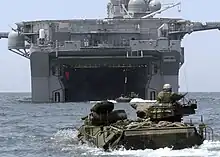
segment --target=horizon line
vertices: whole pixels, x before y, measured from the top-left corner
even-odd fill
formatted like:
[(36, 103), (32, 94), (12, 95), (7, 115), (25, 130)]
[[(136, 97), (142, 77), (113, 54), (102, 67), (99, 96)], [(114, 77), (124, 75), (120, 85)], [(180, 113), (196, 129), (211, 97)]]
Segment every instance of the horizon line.
[[(220, 91), (181, 91), (178, 93), (187, 93), (185, 92), (192, 93), (220, 93)], [(0, 93), (32, 93), (29, 91), (30, 92), (26, 91), (0, 91)]]

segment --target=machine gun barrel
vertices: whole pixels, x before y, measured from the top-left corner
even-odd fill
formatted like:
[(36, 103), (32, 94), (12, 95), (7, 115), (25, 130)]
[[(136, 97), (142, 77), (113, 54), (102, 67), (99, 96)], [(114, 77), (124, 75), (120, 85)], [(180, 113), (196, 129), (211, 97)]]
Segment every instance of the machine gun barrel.
[(170, 36), (171, 35), (180, 34), (187, 34), (187, 33), (189, 34), (193, 32), (200, 31), (210, 30), (215, 29), (219, 29), (220, 31), (220, 22), (207, 22), (203, 23), (199, 22), (194, 22), (182, 20), (178, 21), (175, 24), (177, 28), (178, 29), (176, 29), (169, 31)]
[(0, 39), (3, 38), (8, 38), (9, 32), (0, 32)]

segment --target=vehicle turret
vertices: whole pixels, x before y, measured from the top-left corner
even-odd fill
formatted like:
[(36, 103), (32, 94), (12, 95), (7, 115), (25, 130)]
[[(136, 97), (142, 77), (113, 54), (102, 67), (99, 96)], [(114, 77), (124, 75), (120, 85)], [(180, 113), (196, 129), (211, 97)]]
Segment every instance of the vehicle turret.
[(191, 99), (187, 101), (186, 100), (182, 103), (178, 102), (172, 103), (158, 103), (155, 99), (155, 101), (144, 102), (140, 103), (132, 103), (131, 106), (133, 108), (136, 110), (137, 117), (146, 119), (149, 118), (150, 118), (151, 121), (164, 121), (177, 122), (181, 122), (183, 117), (183, 116), (187, 116), (193, 114), (195, 114), (195, 110), (197, 109), (197, 101), (193, 99)]

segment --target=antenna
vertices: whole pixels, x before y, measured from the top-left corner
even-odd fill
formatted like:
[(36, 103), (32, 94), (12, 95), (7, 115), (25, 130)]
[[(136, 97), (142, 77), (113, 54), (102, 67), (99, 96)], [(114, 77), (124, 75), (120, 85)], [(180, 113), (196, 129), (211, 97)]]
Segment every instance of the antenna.
[(181, 1), (180, 4), (178, 6), (178, 12), (181, 12)]
[(164, 8), (157, 11), (151, 13), (145, 16), (141, 17), (142, 18), (148, 18), (152, 17), (157, 14), (159, 14), (167, 10), (176, 6), (178, 6), (182, 3), (180, 2), (177, 3), (172, 5), (170, 5)]
[(17, 30), (13, 28), (13, 27), (8, 24), (8, 25), (13, 31), (17, 32)]
[[(174, 3), (165, 3), (161, 5), (165, 6), (170, 6), (176, 4)], [(178, 7), (178, 12), (181, 12), (181, 6), (181, 2), (179, 2), (180, 4), (176, 7)]]

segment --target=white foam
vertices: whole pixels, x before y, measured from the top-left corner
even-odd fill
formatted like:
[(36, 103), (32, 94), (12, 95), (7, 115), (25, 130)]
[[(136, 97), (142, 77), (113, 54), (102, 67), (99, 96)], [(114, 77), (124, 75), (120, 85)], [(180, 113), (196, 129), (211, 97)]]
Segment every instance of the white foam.
[(143, 102), (153, 103), (157, 101), (155, 100), (146, 100), (139, 98), (134, 98), (129, 102), (132, 103), (145, 103)]
[[(90, 101), (91, 104), (95, 104), (103, 101)], [(106, 100), (115, 104), (118, 103), (114, 100)]]
[(202, 145), (198, 148), (193, 148), (178, 150), (173, 150), (169, 148), (162, 148), (155, 150), (148, 149), (142, 150), (119, 150), (110, 152), (106, 152), (96, 149), (97, 150), (92, 149), (88, 150), (91, 154), (99, 156), (105, 155), (105, 156), (109, 155), (125, 156), (147, 157), (218, 157), (220, 156), (220, 152), (215, 150), (212, 150), (212, 148), (216, 148), (217, 147), (220, 149), (220, 142), (217, 142), (218, 144), (217, 146), (216, 143), (215, 141), (214, 143), (212, 142), (205, 141), (203, 145)]
[(57, 141), (73, 141), (71, 140), (76, 141), (77, 140), (77, 136), (78, 132), (77, 130), (68, 129), (66, 130), (60, 130), (54, 135), (53, 139), (55, 139)]
[(106, 100), (115, 104), (118, 102), (114, 100)]

